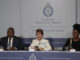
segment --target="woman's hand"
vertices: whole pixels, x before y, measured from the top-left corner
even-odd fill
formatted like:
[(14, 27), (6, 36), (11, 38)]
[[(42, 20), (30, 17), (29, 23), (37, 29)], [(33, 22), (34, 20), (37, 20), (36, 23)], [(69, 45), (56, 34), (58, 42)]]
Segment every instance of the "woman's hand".
[(35, 46), (34, 49), (35, 51), (39, 51), (39, 47), (37, 46)]
[(44, 51), (44, 48), (40, 48), (40, 51)]

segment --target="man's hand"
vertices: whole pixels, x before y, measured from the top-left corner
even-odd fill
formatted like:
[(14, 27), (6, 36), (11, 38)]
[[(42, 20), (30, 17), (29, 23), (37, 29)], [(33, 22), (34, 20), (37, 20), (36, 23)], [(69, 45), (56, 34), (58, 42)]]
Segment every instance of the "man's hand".
[(13, 51), (16, 49), (14, 47), (10, 47), (10, 50)]

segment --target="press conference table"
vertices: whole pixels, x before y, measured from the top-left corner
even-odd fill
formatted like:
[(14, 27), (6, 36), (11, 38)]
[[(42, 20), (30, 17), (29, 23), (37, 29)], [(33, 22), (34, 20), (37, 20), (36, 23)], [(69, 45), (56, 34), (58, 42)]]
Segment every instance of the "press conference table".
[(40, 52), (40, 51), (35, 52), (23, 51), (4, 51), (0, 52), (0, 60), (80, 60), (80, 52), (72, 52), (58, 51), (52, 51), (46, 52), (48, 51), (43, 52), (45, 51)]

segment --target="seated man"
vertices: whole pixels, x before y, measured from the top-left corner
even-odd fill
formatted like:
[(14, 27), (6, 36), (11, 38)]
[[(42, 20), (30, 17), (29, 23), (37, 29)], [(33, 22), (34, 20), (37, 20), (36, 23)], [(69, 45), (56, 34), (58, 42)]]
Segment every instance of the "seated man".
[(29, 50), (32, 50), (33, 48), (33, 51), (45, 51), (52, 50), (51, 46), (50, 45), (48, 40), (44, 39), (43, 40), (43, 36), (44, 34), (42, 29), (37, 29), (36, 32), (37, 39), (33, 40), (31, 46), (30, 44)]
[(23, 50), (24, 49), (23, 46), (22, 40), (18, 37), (14, 36), (14, 32), (15, 34), (14, 29), (15, 28), (9, 27), (11, 28), (8, 28), (7, 32), (7, 36), (2, 38), (1, 37), (0, 46), (2, 46), (4, 50)]

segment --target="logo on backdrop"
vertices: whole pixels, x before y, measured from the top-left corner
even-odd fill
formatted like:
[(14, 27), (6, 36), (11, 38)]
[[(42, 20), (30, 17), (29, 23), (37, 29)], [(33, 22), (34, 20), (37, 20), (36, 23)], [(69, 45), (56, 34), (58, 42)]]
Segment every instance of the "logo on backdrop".
[(35, 55), (33, 53), (29, 58), (29, 60), (37, 60)]
[(47, 4), (44, 8), (43, 10), (43, 14), (47, 17), (51, 17), (53, 14), (53, 8), (48, 2)]

